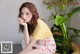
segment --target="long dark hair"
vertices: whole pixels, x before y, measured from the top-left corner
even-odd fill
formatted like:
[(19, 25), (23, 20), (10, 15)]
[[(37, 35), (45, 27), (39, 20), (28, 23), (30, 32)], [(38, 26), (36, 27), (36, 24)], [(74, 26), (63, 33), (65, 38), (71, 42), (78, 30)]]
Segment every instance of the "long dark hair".
[[(29, 2), (24, 2), (26, 3), (23, 3), (19, 9), (19, 13), (18, 17), (21, 17), (21, 14), (22, 8), (26, 7), (30, 10), (32, 14), (32, 18), (29, 25), (29, 22), (28, 24), (27, 22), (29, 35), (31, 35), (36, 27), (38, 18), (39, 18), (39, 16), (36, 8), (35, 5)], [(23, 34), (24, 30), (24, 26), (20, 24), (19, 25), (19, 33), (21, 31)]]

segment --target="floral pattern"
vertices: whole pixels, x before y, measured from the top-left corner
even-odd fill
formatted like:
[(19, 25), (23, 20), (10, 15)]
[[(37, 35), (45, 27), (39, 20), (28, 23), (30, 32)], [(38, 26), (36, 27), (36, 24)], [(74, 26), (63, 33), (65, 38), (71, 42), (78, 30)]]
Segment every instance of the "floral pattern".
[(53, 37), (49, 37), (49, 38), (43, 40), (39, 40), (35, 43), (34, 47), (35, 47), (42, 50), (44, 53), (42, 54), (54, 54), (56, 50), (56, 46), (55, 41)]

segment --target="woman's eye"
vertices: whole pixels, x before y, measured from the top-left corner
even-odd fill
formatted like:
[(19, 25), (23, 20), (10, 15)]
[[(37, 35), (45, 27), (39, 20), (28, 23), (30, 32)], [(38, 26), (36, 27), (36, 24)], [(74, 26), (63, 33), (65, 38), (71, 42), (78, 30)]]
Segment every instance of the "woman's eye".
[(26, 13), (26, 15), (29, 15), (29, 13)]

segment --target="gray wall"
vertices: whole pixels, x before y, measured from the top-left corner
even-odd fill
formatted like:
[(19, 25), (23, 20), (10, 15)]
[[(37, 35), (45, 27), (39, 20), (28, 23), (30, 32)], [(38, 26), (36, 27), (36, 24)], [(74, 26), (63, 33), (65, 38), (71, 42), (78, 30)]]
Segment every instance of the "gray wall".
[[(0, 0), (0, 42), (3, 41), (13, 41), (14, 44), (18, 44), (21, 43), (21, 42), (23, 38), (23, 34), (18, 34), (18, 24), (17, 20), (18, 10), (21, 4), (24, 2), (28, 1), (34, 3), (37, 9), (40, 16), (40, 18), (44, 19), (49, 26), (50, 28), (52, 26), (53, 22), (49, 22), (48, 19), (49, 16), (51, 12), (50, 11), (46, 9), (46, 5), (43, 5), (43, 0), (37, 0), (39, 1), (35, 0)], [(72, 27), (80, 29), (80, 14), (79, 14), (75, 16), (74, 15), (71, 25)], [(79, 40), (80, 42), (80, 38), (76, 38), (78, 39), (75, 39), (75, 43), (76, 41), (79, 45), (80, 44)]]
[[(75, 28), (80, 30), (80, 13), (76, 13), (78, 14), (73, 15), (73, 17), (71, 21), (71, 27)], [(80, 45), (80, 37), (78, 37), (74, 39), (74, 43), (75, 42)], [(80, 6), (80, 0), (77, 0), (78, 3), (79, 1), (79, 5), (76, 6)], [(79, 32), (79, 34), (80, 34), (80, 33)]]
[[(80, 13), (76, 13), (78, 14), (74, 15), (71, 21), (71, 27), (75, 28), (80, 30)], [(78, 43), (80, 46), (80, 37), (78, 37), (74, 39), (74, 42)], [(79, 32), (79, 34), (80, 34), (80, 33)]]
[(39, 1), (33, 0), (0, 0), (0, 42), (3, 41), (13, 41), (14, 44), (17, 44), (21, 42), (23, 37), (23, 35), (22, 34), (18, 34), (18, 24), (17, 20), (18, 10), (22, 3), (28, 1), (32, 2), (33, 3), (34, 3), (37, 8), (41, 18), (45, 20), (49, 26), (50, 28), (52, 24), (50, 23), (52, 22), (48, 22), (48, 17), (50, 14), (51, 13), (47, 10), (45, 5), (43, 5), (43, 0), (37, 0)]

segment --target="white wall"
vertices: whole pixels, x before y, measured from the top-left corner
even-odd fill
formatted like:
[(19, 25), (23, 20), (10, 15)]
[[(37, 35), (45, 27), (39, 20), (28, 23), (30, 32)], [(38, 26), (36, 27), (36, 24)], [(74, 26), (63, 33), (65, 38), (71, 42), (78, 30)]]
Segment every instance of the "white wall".
[(43, 0), (37, 0), (39, 1), (35, 0), (0, 0), (0, 42), (3, 41), (13, 41), (14, 44), (17, 44), (21, 42), (23, 37), (23, 35), (22, 34), (18, 34), (18, 24), (17, 20), (18, 10), (22, 3), (28, 1), (29, 1), (35, 4), (35, 6), (36, 6), (41, 17), (41, 18), (45, 20), (49, 26), (50, 28), (52, 25), (52, 23), (50, 22), (48, 22), (48, 18), (50, 14), (51, 13), (47, 10), (45, 5), (43, 5)]

